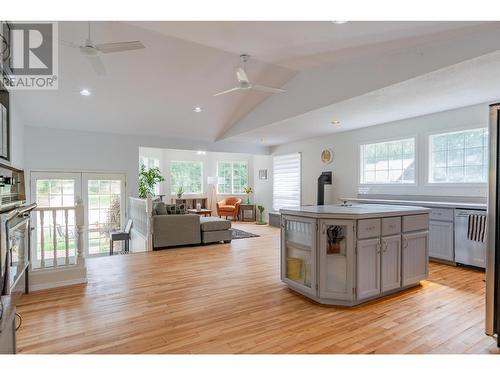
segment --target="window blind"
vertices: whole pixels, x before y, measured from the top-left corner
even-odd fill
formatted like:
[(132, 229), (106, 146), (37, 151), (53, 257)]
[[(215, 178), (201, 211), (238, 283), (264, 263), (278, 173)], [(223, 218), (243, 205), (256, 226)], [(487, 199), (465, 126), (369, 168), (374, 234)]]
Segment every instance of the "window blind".
[(273, 157), (273, 208), (276, 212), (283, 207), (300, 206), (301, 188), (301, 153), (294, 153), (292, 154), (281, 155)]

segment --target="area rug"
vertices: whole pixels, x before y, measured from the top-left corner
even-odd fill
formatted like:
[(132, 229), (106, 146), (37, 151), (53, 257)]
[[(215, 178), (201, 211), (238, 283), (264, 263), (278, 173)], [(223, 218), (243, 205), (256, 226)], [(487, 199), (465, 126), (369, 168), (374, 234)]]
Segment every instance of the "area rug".
[(258, 235), (254, 234), (241, 230), (233, 228), (232, 229), (232, 239), (241, 239), (255, 237), (261, 237)]

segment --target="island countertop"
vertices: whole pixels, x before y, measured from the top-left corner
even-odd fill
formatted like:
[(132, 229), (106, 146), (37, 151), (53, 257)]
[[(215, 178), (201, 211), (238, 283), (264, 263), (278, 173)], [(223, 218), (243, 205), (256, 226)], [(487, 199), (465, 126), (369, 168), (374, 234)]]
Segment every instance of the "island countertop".
[(412, 206), (373, 204), (359, 204), (355, 203), (351, 205), (345, 206), (340, 204), (317, 206), (318, 205), (282, 208), (280, 211), (281, 214), (315, 218), (328, 218), (351, 219), (356, 219), (375, 218), (397, 216), (407, 215), (426, 214), (431, 212), (431, 209), (423, 207)]

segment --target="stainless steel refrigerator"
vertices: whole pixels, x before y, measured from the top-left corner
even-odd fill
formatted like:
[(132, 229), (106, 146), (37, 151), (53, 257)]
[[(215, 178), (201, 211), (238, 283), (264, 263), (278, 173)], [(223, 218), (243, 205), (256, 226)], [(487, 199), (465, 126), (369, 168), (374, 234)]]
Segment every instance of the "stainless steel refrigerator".
[(489, 183), (488, 206), (488, 236), (487, 253), (486, 276), (486, 334), (491, 335), (497, 335), (497, 346), (500, 346), (500, 339), (498, 334), (500, 330), (500, 310), (499, 306), (500, 296), (500, 275), (499, 271), (500, 259), (500, 218), (497, 216), (500, 215), (500, 144), (499, 140), (500, 132), (500, 103), (490, 105), (489, 146)]

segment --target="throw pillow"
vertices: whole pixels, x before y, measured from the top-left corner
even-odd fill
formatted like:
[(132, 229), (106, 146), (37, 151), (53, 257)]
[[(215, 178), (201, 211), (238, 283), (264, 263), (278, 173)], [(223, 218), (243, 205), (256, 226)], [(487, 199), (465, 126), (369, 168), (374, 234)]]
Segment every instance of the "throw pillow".
[(156, 202), (158, 203), (153, 203), (153, 215), (166, 215), (167, 213), (167, 205), (163, 202)]
[(167, 214), (171, 215), (175, 214), (177, 215), (182, 214), (186, 214), (186, 211), (185, 204), (169, 204), (171, 205), (166, 205)]

